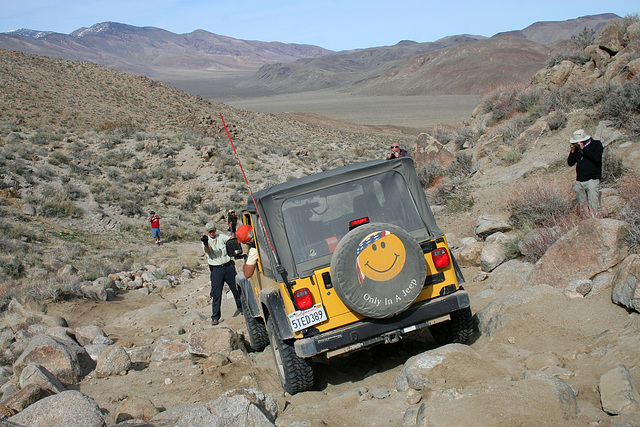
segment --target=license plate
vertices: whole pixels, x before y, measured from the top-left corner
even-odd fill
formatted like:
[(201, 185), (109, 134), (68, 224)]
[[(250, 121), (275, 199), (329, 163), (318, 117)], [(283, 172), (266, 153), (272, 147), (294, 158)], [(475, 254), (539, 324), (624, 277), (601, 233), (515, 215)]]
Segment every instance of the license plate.
[(294, 332), (322, 322), (327, 320), (326, 313), (321, 303), (319, 303), (308, 309), (303, 311), (297, 311), (288, 315), (290, 324)]

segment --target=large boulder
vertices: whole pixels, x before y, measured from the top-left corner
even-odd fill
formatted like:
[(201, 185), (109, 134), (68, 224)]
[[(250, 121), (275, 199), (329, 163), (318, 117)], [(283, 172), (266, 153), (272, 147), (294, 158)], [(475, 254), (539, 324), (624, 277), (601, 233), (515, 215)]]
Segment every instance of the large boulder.
[(24, 368), (30, 364), (37, 364), (45, 368), (56, 377), (64, 384), (76, 384), (82, 376), (92, 369), (90, 357), (83, 347), (70, 345), (50, 336), (44, 334), (40, 334), (30, 340), (26, 348), (18, 358), (14, 364), (14, 372), (18, 377)]
[(624, 34), (618, 26), (614, 22), (604, 27), (599, 34), (597, 43), (600, 48), (606, 51), (611, 55), (615, 55), (619, 52), (624, 48)]
[(509, 221), (507, 216), (503, 215), (482, 214), (477, 218), (476, 223), (475, 234), (483, 238), (495, 233), (500, 232), (504, 232), (509, 231), (513, 228)]
[(626, 258), (620, 265), (617, 272), (614, 277), (612, 283), (612, 301), (615, 303), (640, 313), (640, 255), (636, 254), (632, 254)]
[(215, 353), (229, 353), (230, 351), (242, 348), (242, 337), (235, 331), (229, 328), (217, 328), (215, 335), (208, 331), (202, 331), (192, 334), (189, 339), (189, 353), (198, 356), (207, 357)]
[(96, 371), (97, 378), (102, 378), (114, 375), (118, 375), (124, 372), (128, 372), (132, 365), (130, 358), (124, 347), (118, 344), (115, 344), (110, 346), (102, 352), (97, 362)]
[(601, 376), (598, 387), (601, 399), (602, 409), (610, 415), (618, 415), (637, 412), (640, 405), (640, 397), (633, 383), (633, 380), (627, 367), (623, 365), (619, 365)]
[(445, 148), (443, 144), (442, 144), (430, 135), (426, 133), (421, 133), (413, 144), (412, 153), (414, 160), (417, 165), (423, 165), (428, 162), (434, 162), (445, 168), (449, 166), (455, 159), (455, 155)]
[(58, 378), (57, 378), (42, 366), (35, 364), (30, 364), (22, 370), (20, 377), (20, 387), (24, 389), (28, 384), (36, 384), (54, 393), (58, 393), (66, 390)]
[(482, 271), (489, 272), (493, 270), (510, 257), (514, 255), (513, 250), (514, 244), (512, 239), (508, 236), (501, 232), (497, 232), (487, 237), (486, 244), (482, 250), (480, 259)]
[(535, 265), (529, 280), (529, 284), (533, 285), (542, 283), (563, 289), (571, 282), (577, 279), (590, 278), (616, 265), (628, 255), (628, 246), (626, 242), (628, 231), (628, 223), (612, 219), (589, 219), (583, 221), (555, 242)]
[[(441, 426), (474, 425), (483, 426), (506, 425), (532, 425), (532, 413), (522, 408), (530, 408), (532, 404), (541, 409), (536, 412), (534, 425), (557, 425), (559, 420), (569, 420), (578, 413), (577, 396), (577, 391), (565, 381), (558, 379), (550, 379), (535, 378), (516, 381), (486, 384), (480, 393), (452, 393), (431, 398), (422, 404), (416, 414), (416, 419), (407, 425), (428, 426)], [(496, 407), (495, 402), (509, 402), (509, 405)], [(468, 418), (469, 414), (473, 414), (473, 421)], [(569, 426), (573, 423), (566, 421)]]
[(101, 427), (107, 427), (103, 418), (99, 407), (94, 400), (78, 391), (70, 390), (40, 400), (22, 411), (8, 419), (10, 425), (37, 427), (66, 426)]
[[(462, 344), (450, 344), (414, 356), (407, 360), (401, 371), (397, 376), (395, 382), (395, 389), (403, 391), (411, 389), (420, 390), (432, 388), (439, 384), (446, 384), (446, 388), (462, 388), (477, 381), (482, 381), (488, 377), (499, 377), (504, 374), (500, 368), (489, 360), (483, 359), (481, 355), (470, 347)], [(457, 369), (451, 371), (449, 367), (453, 360)]]

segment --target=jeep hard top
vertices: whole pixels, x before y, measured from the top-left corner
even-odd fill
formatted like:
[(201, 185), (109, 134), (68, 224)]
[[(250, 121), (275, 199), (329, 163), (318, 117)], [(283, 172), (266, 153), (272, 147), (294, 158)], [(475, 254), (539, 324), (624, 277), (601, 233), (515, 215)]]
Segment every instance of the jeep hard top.
[(389, 160), (377, 160), (354, 164), (279, 184), (253, 194), (242, 214), (243, 223), (252, 225), (259, 257), (256, 274), (241, 285), (243, 311), (252, 348), (260, 352), (270, 343), (283, 388), (292, 394), (313, 388), (313, 357), (332, 357), (380, 343), (394, 343), (411, 333), (428, 327), (438, 342), (466, 342), (472, 334), (472, 321), (468, 294), (461, 287), (464, 279), (449, 249), (444, 234), (437, 225), (418, 178), (411, 157)]

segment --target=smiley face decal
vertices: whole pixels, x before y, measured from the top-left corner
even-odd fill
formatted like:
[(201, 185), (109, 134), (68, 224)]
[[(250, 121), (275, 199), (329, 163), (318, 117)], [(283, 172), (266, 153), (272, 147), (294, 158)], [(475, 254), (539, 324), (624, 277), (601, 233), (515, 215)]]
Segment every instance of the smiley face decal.
[(404, 245), (398, 236), (389, 231), (379, 231), (368, 235), (361, 241), (356, 250), (357, 271), (360, 284), (362, 286), (365, 277), (375, 281), (381, 282), (390, 280), (397, 276), (402, 270), (406, 261), (406, 251)]

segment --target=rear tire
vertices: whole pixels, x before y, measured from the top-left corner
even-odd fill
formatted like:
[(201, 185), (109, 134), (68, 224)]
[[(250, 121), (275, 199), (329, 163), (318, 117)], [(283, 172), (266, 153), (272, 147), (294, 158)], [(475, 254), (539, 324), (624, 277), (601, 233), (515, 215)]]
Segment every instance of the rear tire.
[(243, 291), (241, 294), (242, 309), (244, 318), (248, 333), (249, 343), (252, 350), (260, 352), (264, 350), (269, 343), (269, 337), (265, 326), (262, 322), (251, 315), (247, 293)]
[(314, 384), (314, 376), (312, 363), (310, 358), (301, 358), (295, 352), (293, 345), (280, 339), (275, 331), (272, 318), (267, 320), (267, 329), (276, 366), (281, 383), (284, 390), (292, 395), (299, 392), (311, 390)]
[(473, 316), (470, 307), (466, 307), (466, 308), (456, 311), (450, 313), (451, 320), (433, 325), (428, 328), (435, 341), (440, 345), (444, 345), (452, 343), (459, 343), (464, 344), (469, 341), (473, 333)]

